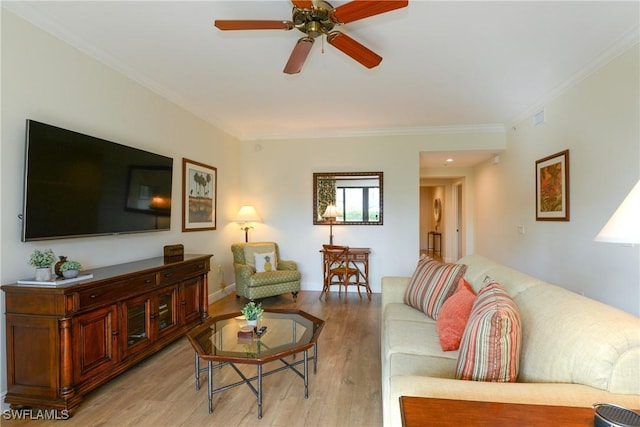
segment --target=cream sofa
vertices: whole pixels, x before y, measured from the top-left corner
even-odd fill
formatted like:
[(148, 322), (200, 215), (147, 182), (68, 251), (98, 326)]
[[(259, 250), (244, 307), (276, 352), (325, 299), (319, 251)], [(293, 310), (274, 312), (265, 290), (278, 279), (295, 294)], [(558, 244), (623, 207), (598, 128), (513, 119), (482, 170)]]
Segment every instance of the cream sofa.
[(600, 402), (613, 403), (640, 410), (640, 319), (632, 315), (498, 264), (480, 256), (472, 255), (457, 261), (468, 266), (464, 277), (477, 293), (487, 275), (501, 283), (516, 303), (520, 312), (522, 328), (522, 343), (518, 381), (514, 383), (500, 383), (457, 380), (455, 376), (458, 351), (443, 352), (440, 347), (435, 321), (421, 312), (403, 303), (404, 293), (410, 277), (383, 277), (382, 282), (382, 314), (381, 337), (383, 426), (401, 426), (399, 397), (403, 395), (454, 399), (587, 407)]

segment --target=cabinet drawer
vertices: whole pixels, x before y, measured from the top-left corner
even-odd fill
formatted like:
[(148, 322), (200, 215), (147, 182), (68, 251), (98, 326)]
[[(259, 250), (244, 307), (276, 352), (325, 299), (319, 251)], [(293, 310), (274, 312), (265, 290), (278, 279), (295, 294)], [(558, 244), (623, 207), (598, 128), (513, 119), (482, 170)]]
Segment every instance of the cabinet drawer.
[(349, 254), (352, 260), (357, 261), (363, 261), (367, 260), (367, 254), (355, 253), (357, 254)]
[(206, 274), (208, 271), (208, 261), (200, 261), (165, 270), (158, 273), (158, 284), (161, 285), (177, 282), (196, 275)]
[(142, 276), (136, 277), (129, 280), (118, 282), (81, 291), (78, 294), (78, 309), (83, 309), (90, 306), (113, 302), (141, 291), (153, 288), (156, 283), (154, 273)]

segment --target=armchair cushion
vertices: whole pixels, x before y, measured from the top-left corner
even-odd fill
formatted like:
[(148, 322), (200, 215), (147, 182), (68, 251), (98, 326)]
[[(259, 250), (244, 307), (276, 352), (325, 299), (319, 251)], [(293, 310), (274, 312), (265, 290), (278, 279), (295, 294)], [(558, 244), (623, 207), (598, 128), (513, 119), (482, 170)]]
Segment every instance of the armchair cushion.
[(277, 270), (277, 266), (276, 261), (275, 252), (270, 252), (266, 253), (254, 253), (255, 267), (257, 273), (268, 272), (275, 270)]
[[(273, 243), (246, 243), (244, 246), (244, 263), (256, 268), (255, 254), (276, 253), (275, 244)], [(271, 261), (273, 265), (277, 265), (277, 259)]]

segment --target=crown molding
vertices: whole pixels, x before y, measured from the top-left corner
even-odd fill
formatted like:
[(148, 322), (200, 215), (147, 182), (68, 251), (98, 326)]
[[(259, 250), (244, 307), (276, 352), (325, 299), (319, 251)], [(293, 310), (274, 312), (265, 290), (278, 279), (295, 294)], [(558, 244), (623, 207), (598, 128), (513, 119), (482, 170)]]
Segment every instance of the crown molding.
[(458, 125), (448, 126), (402, 127), (400, 128), (377, 128), (343, 129), (307, 130), (301, 131), (285, 132), (245, 133), (240, 136), (240, 140), (245, 141), (265, 140), (306, 139), (346, 138), (361, 137), (392, 136), (411, 136), (445, 134), (480, 133), (506, 133), (505, 125), (499, 124)]
[(574, 74), (566, 81), (542, 96), (537, 102), (521, 113), (508, 120), (505, 127), (510, 128), (527, 119), (543, 108), (547, 104), (561, 95), (577, 84), (585, 79), (634, 46), (640, 47), (640, 27), (638, 25), (626, 33), (613, 43), (579, 71)]

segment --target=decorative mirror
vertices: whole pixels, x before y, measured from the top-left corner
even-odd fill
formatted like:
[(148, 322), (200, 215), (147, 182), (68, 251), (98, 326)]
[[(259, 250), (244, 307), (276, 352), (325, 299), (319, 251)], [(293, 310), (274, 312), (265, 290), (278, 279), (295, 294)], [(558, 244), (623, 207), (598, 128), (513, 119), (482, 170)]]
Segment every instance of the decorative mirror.
[[(313, 224), (318, 225), (326, 224), (341, 225), (383, 225), (383, 172), (324, 172), (313, 174)], [(327, 206), (335, 206), (335, 209), (331, 208), (327, 210)]]
[(437, 198), (434, 201), (434, 205), (433, 210), (434, 208), (434, 213), (435, 229), (437, 230), (440, 224), (442, 212), (442, 208), (441, 199)]

